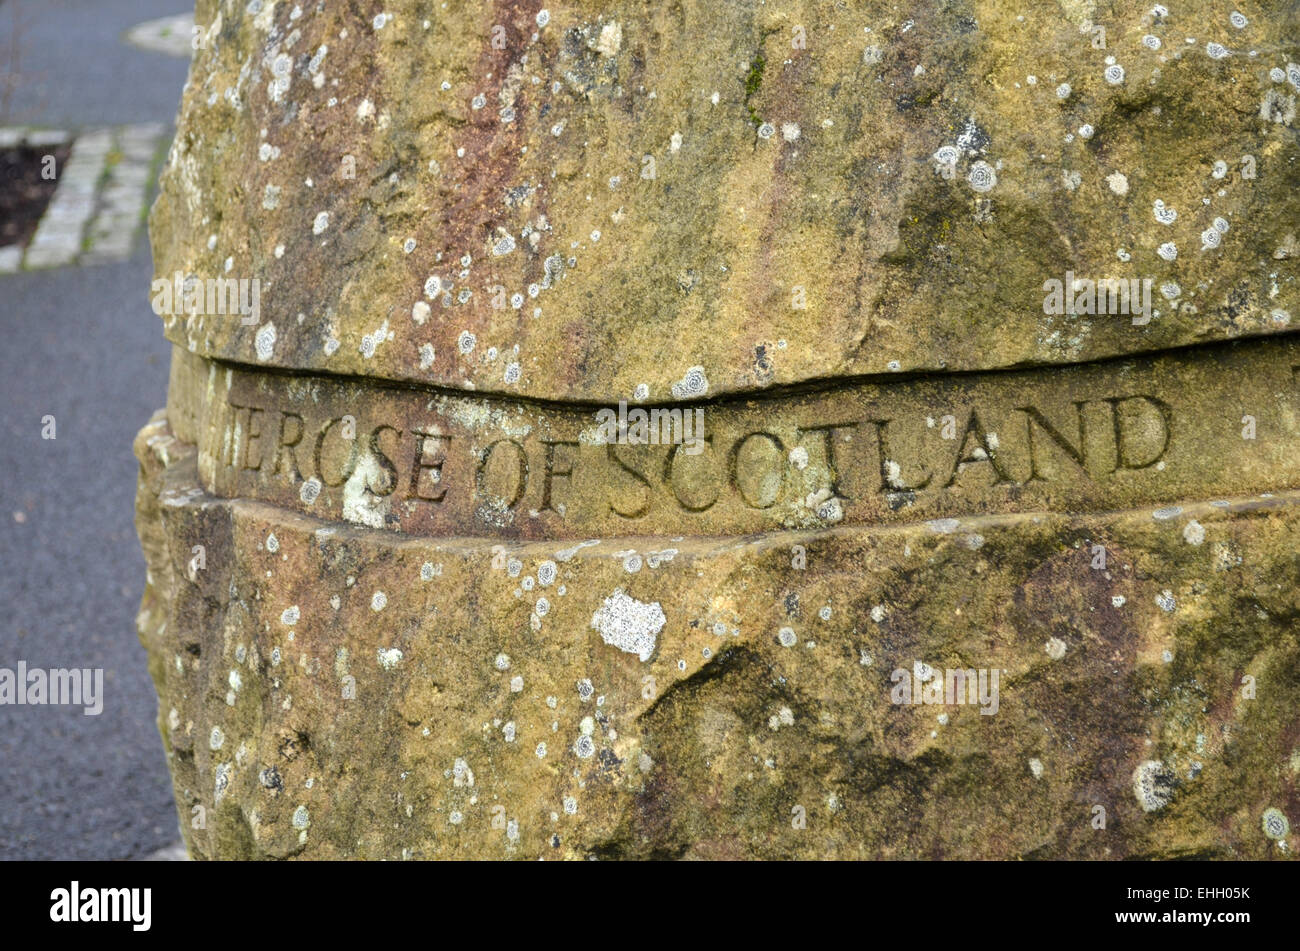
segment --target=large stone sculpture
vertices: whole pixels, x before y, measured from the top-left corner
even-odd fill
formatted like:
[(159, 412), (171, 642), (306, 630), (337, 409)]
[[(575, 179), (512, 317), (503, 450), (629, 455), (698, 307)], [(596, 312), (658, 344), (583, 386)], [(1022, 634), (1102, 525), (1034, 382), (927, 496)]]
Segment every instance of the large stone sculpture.
[(1300, 796), (1300, 373), (1296, 100), (1300, 87), (1295, 17), (1205, 3), (1093, 5), (749, 3), (201, 3), (194, 59), (152, 223), (155, 307), (175, 348), (168, 405), (140, 434), (139, 528), (150, 571), (141, 617), (184, 834), (196, 858), (662, 857), (1260, 857), (1288, 855)]

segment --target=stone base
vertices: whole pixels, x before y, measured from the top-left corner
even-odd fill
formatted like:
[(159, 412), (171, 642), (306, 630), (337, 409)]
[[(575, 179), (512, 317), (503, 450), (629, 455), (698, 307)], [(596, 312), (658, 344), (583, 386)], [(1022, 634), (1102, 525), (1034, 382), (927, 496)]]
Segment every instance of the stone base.
[[(149, 563), (140, 634), (160, 696), (161, 727), (188, 847), (194, 858), (1265, 858), (1290, 854), (1297, 846), (1284, 817), (1300, 815), (1300, 491), (1074, 518), (1056, 515), (1005, 514), (885, 527), (850, 526), (758, 536), (499, 542), (498, 538), (419, 538), (319, 519), (263, 502), (209, 495), (200, 483), (195, 446), (179, 441), (160, 412), (135, 441), (141, 467), (137, 523)], [(985, 692), (927, 698), (923, 677), (968, 670)], [(949, 703), (895, 703), (904, 684), (920, 688), (914, 699)]]

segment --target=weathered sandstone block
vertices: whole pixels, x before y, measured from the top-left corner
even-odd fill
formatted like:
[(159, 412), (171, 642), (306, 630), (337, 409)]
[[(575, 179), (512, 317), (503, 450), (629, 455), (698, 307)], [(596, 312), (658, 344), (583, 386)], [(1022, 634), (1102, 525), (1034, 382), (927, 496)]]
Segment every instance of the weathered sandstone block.
[(150, 573), (140, 616), (183, 828), (193, 855), (214, 858), (662, 857), (1262, 857), (1290, 855), (1300, 804), (1300, 343), (1290, 332), (1297, 309), (1296, 22), (1292, 14), (1146, 5), (881, 4), (451, 4), (201, 3), (200, 40), (151, 226), (157, 271), (153, 300), (175, 349), (167, 407), (140, 432), (138, 522)]

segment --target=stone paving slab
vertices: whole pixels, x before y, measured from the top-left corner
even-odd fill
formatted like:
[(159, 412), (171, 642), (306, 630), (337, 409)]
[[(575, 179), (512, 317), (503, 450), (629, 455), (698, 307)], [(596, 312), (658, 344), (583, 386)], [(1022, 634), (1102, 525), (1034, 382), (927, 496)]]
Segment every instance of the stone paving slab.
[(0, 273), (125, 259), (129, 257), (141, 228), (153, 175), (153, 163), (168, 127), (164, 123), (152, 122), (126, 126), (96, 128), (79, 132), (22, 127), (0, 128), (0, 148), (20, 145), (55, 146), (73, 140), (71, 154), (58, 173), (58, 188), (27, 248), (0, 248)]
[(189, 58), (192, 52), (192, 38), (194, 23), (194, 17), (190, 12), (178, 15), (163, 17), (141, 23), (127, 31), (125, 38), (127, 42), (137, 47), (179, 57)]

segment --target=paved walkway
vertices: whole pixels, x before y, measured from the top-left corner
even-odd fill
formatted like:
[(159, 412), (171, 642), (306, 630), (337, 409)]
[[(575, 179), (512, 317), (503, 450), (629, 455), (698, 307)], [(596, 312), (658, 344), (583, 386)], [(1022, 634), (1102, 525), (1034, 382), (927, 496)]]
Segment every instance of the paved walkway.
[(71, 154), (62, 169), (57, 170), (55, 194), (27, 248), (12, 247), (0, 248), (0, 274), (20, 270), (127, 259), (145, 218), (147, 197), (168, 131), (163, 123), (146, 123), (112, 128), (94, 128), (75, 134), (61, 130), (32, 130), (21, 128), (0, 128), (0, 147), (11, 144), (51, 145), (73, 139)]
[[(132, 524), (137, 466), (130, 449), (134, 433), (165, 400), (169, 351), (148, 301), (152, 264), (141, 220), (157, 169), (149, 165), (166, 145), (188, 69), (188, 58), (129, 44), (124, 35), (140, 22), (180, 13), (193, 0), (4, 0), (0, 5), (0, 79), (11, 75), (10, 49), (20, 49), (19, 70), (0, 127), (42, 130), (37, 135), (69, 134), (75, 140), (54, 201), (17, 273), (0, 273), (0, 324), (6, 333), (0, 359), (0, 605), (0, 666), (85, 667), (104, 669), (104, 709), (98, 717), (56, 707), (0, 706), (0, 859), (124, 859), (149, 857), (178, 840), (178, 821), (156, 721), (157, 703), (134, 627), (146, 570)], [(43, 416), (57, 420), (57, 439), (41, 439)]]

